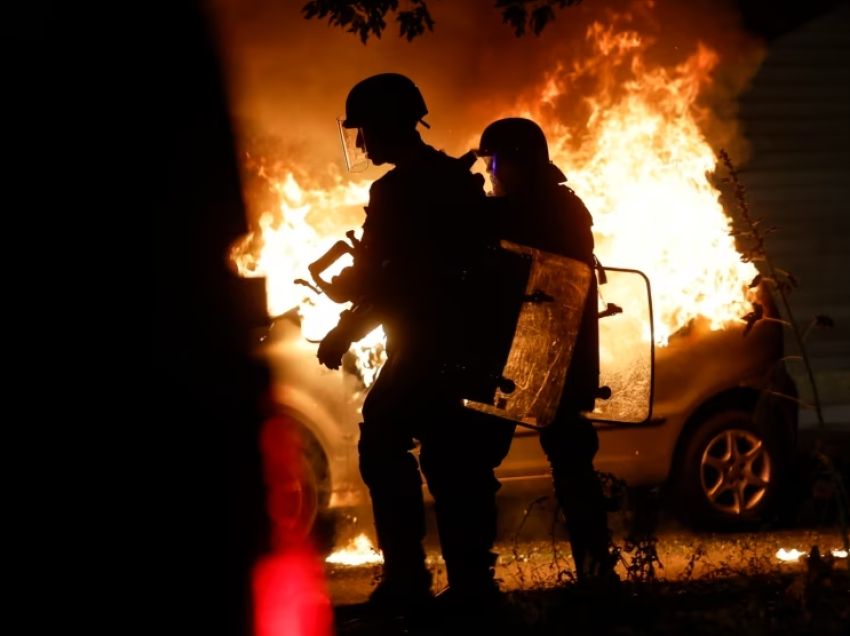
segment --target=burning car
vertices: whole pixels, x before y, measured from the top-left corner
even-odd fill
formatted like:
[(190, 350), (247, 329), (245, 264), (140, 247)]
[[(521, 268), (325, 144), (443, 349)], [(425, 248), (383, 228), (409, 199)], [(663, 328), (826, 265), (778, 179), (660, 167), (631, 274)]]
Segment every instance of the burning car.
[[(592, 55), (568, 67), (559, 65), (534, 92), (490, 109), (490, 120), (513, 115), (535, 119), (548, 135), (551, 157), (593, 214), (597, 254), (608, 276), (600, 287), (600, 353), (603, 385), (611, 389), (610, 399), (600, 399), (592, 416), (601, 434), (596, 469), (614, 474), (633, 486), (666, 484), (677, 495), (690, 522), (734, 526), (763, 518), (774, 507), (788, 470), (797, 430), (797, 405), (791, 400), (797, 393), (783, 366), (783, 330), (768, 292), (751, 284), (759, 271), (742, 256), (731, 233), (732, 225), (712, 179), (718, 158), (701, 125), (706, 111), (696, 103), (703, 87), (710, 84), (719, 56), (701, 44), (685, 61), (673, 67), (649, 66), (643, 58), (647, 45), (637, 32), (594, 23), (587, 31)], [(232, 260), (241, 275), (266, 277), (269, 316), (286, 315), (275, 322), (259, 350), (279, 372), (275, 402), (303, 431), (308, 476), (293, 488), (299, 502), (299, 522), (307, 528), (318, 511), (363, 504), (368, 496), (359, 477), (357, 451), (359, 408), (383, 361), (383, 335), (380, 328), (352, 347), (342, 371), (324, 370), (315, 359), (316, 344), (335, 323), (343, 307), (292, 283), (335, 241), (362, 222), (362, 207), (368, 200), (369, 181), (344, 181), (340, 175), (312, 179), (301, 170), (269, 169), (262, 175), (276, 208), (261, 210), (257, 230), (233, 248)], [(518, 427), (512, 450), (497, 472), (504, 486), (549, 486), (549, 467), (534, 430)], [(587, 110), (587, 121), (560, 120), (556, 103), (579, 94)], [(767, 316), (748, 330), (741, 319), (759, 300)], [(470, 122), (468, 150), (488, 121)]]
[[(600, 450), (596, 458), (597, 470), (614, 474), (631, 486), (667, 485), (681, 503), (685, 519), (695, 525), (733, 528), (761, 520), (774, 509), (793, 457), (797, 427), (797, 405), (765, 391), (796, 395), (794, 385), (784, 368), (782, 325), (762, 320), (744, 337), (744, 326), (713, 331), (702, 321), (697, 320), (671, 337), (654, 359), (655, 379), (650, 386), (618, 391), (630, 378), (617, 378), (618, 368), (603, 365), (603, 380), (614, 386), (610, 400), (601, 400), (593, 417), (599, 430)], [(316, 343), (303, 338), (298, 312), (290, 312), (275, 323), (258, 350), (281, 372), (274, 396), (283, 414), (299, 425), (305, 445), (305, 481), (292, 487), (299, 491), (299, 521), (307, 530), (320, 510), (359, 506), (368, 502), (368, 493), (359, 476), (357, 449), (359, 412), (375, 368), (380, 364), (381, 348), (366, 344), (347, 354), (342, 371), (328, 371), (315, 360)], [(496, 472), (506, 491), (518, 488), (531, 490), (551, 488), (550, 469), (534, 429), (518, 426), (510, 453)], [(768, 317), (778, 315), (768, 296), (761, 294)], [(604, 325), (615, 316), (600, 319), (603, 348), (606, 341)], [(635, 353), (622, 368), (635, 368)]]

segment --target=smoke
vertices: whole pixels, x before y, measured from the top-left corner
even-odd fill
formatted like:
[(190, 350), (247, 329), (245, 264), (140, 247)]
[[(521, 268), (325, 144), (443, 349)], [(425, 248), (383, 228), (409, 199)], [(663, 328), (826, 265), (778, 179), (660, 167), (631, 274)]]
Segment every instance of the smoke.
[[(698, 40), (719, 54), (721, 63), (712, 73), (712, 83), (700, 98), (706, 110), (704, 129), (714, 147), (728, 147), (740, 161), (742, 149), (736, 122), (736, 98), (750, 81), (762, 59), (762, 46), (745, 32), (733, 3), (723, 0), (693, 0), (686, 3), (675, 0), (590, 0), (556, 12), (556, 19), (539, 37), (529, 34), (517, 39), (509, 25), (503, 24), (493, 0), (446, 1), (432, 0), (428, 3), (436, 23), (434, 32), (410, 42), (397, 37), (397, 26), (391, 17), (382, 39), (372, 39), (365, 47), (356, 36), (317, 20), (304, 20), (300, 11), (303, 1), (265, 0), (210, 0), (228, 77), (233, 114), (243, 146), (268, 137), (279, 139), (279, 152), (316, 176), (344, 172), (335, 119), (343, 113), (346, 92), (359, 80), (378, 72), (400, 72), (413, 78), (422, 90), (431, 112), (426, 119), (433, 129), (422, 132), (426, 141), (455, 155), (468, 151), (470, 143), (493, 118), (516, 103), (517, 98), (542, 85), (559, 64), (569, 66), (588, 55), (587, 29), (595, 20), (609, 25), (618, 15), (620, 23), (654, 42), (646, 54), (647, 63), (679, 64), (695, 53)], [(598, 89), (590, 78), (561, 100), (559, 115), (571, 125), (583, 122), (582, 97)], [(374, 169), (365, 175), (373, 179), (379, 174)]]

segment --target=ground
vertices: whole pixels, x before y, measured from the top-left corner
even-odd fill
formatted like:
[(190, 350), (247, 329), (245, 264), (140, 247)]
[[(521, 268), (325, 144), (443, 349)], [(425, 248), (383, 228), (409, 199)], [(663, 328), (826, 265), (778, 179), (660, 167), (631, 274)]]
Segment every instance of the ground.
[[(466, 634), (475, 632), (525, 634), (836, 634), (850, 634), (850, 570), (837, 517), (827, 518), (810, 514), (811, 498), (800, 505), (803, 516), (757, 532), (742, 534), (695, 533), (678, 522), (674, 511), (662, 509), (655, 533), (658, 561), (651, 577), (635, 557), (649, 554), (645, 551), (624, 552), (618, 573), (625, 582), (616, 589), (582, 590), (568, 579), (573, 566), (566, 534), (555, 518), (553, 499), (543, 499), (530, 507), (531, 499), (501, 501), (498, 576), (504, 595), (504, 607), (489, 613), (497, 622), (485, 626), (479, 617), (469, 626), (458, 617), (429, 617), (434, 623), (410, 625), (372, 620), (363, 606), (380, 572), (380, 566), (351, 567), (326, 564), (327, 579), (335, 612), (338, 634)], [(436, 593), (446, 585), (445, 574), (431, 515), (426, 545)], [(369, 525), (368, 517), (339, 522), (341, 543)], [(616, 543), (623, 547), (630, 516), (619, 514), (610, 516)], [(817, 545), (823, 557), (784, 562), (776, 554), (782, 549), (807, 554)]]
[[(510, 625), (512, 633), (537, 634), (568, 633), (653, 634), (742, 634), (775, 633), (846, 634), (850, 623), (850, 576), (846, 559), (823, 559), (832, 566), (831, 574), (814, 583), (816, 568), (809, 568), (805, 557), (794, 563), (784, 563), (775, 556), (780, 548), (808, 553), (814, 544), (826, 551), (842, 548), (839, 532), (807, 529), (733, 535), (699, 535), (679, 529), (671, 519), (660, 531), (657, 548), (660, 564), (657, 583), (626, 584), (620, 593), (606, 591), (603, 596), (585, 592), (572, 583), (557, 580), (560, 572), (572, 567), (567, 543), (539, 537), (499, 543), (500, 561), (497, 571), (507, 606), (503, 626)], [(336, 615), (339, 634), (404, 633), (402, 624), (381, 624), (368, 619), (363, 606), (379, 571), (375, 566), (349, 567), (328, 565), (328, 580)], [(435, 591), (446, 585), (440, 557), (433, 549), (428, 554), (435, 577)], [(409, 633), (447, 633), (445, 623)], [(628, 575), (622, 563), (619, 571), (624, 580)], [(628, 564), (632, 555), (622, 555)]]

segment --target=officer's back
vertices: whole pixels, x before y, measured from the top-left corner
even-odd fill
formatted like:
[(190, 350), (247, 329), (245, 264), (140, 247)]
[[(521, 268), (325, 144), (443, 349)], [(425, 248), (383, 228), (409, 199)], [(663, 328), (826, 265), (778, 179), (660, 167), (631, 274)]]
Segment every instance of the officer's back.
[(591, 229), (592, 221), (590, 214), (579, 197), (569, 188), (547, 179), (533, 184), (524, 192), (490, 199), (496, 211), (500, 237), (509, 241), (578, 260), (592, 266), (594, 242)]
[(480, 181), (469, 172), (468, 165), (424, 144), (413, 162), (394, 168), (372, 185), (363, 234), (369, 234), (375, 254), (384, 268), (391, 271), (391, 289), (387, 291), (386, 300), (390, 308), (384, 326), (390, 350), (403, 344), (405, 349), (428, 350), (450, 319), (447, 290), (454, 263), (482, 244), (484, 235), (476, 216), (484, 196)]
[[(553, 421), (540, 431), (540, 444), (549, 459), (557, 500), (569, 522), (570, 539), (579, 582), (593, 578), (605, 581), (616, 581), (614, 570), (618, 558), (609, 551), (610, 531), (607, 525), (607, 501), (592, 462), (599, 448), (598, 435), (591, 420), (583, 414), (594, 409), (599, 382), (598, 312), (596, 277), (591, 275), (590, 287), (558, 410)], [(491, 210), (498, 221), (501, 238), (522, 245), (574, 259), (594, 268), (592, 222), (590, 214), (579, 198), (564, 184), (567, 177), (549, 161), (548, 143), (541, 128), (529, 119), (511, 118), (493, 122), (483, 133), (477, 154), (487, 161), (494, 188)]]
[(435, 374), (449, 339), (457, 311), (452, 307), (457, 297), (457, 273), (476, 250), (489, 241), (478, 219), (485, 198), (483, 177), (469, 172), (475, 157), (465, 160), (452, 158), (425, 143), (416, 128), (428, 111), (419, 89), (408, 78), (395, 74), (383, 74), (366, 79), (353, 88), (346, 101), (346, 119), (338, 121), (348, 169), (366, 159), (376, 165), (390, 164), (394, 167), (371, 186), (360, 248), (346, 276), (354, 308), (323, 341), (317, 354), (322, 363), (337, 369), (342, 353), (380, 323), (387, 336), (387, 360), (364, 406), (364, 416), (379, 403), (388, 418), (404, 410), (423, 385), (434, 385)]

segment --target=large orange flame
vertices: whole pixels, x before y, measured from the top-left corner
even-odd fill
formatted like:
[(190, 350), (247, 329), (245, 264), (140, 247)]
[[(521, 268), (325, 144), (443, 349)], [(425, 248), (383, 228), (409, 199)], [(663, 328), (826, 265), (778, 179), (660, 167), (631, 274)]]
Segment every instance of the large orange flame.
[[(716, 166), (716, 154), (699, 127), (702, 114), (696, 102), (718, 61), (717, 54), (700, 44), (685, 62), (672, 68), (650, 67), (645, 61), (646, 41), (635, 31), (619, 31), (595, 22), (586, 33), (594, 54), (569, 66), (559, 65), (533, 94), (526, 95), (509, 108), (493, 108), (492, 117), (476, 126), (476, 136), (491, 120), (506, 116), (528, 116), (540, 123), (547, 135), (553, 160), (569, 176), (570, 184), (594, 215), (597, 253), (603, 265), (640, 269), (649, 276), (653, 289), (656, 343), (664, 347), (670, 336), (698, 315), (707, 318), (712, 329), (722, 329), (745, 314), (750, 296), (748, 285), (757, 272), (752, 264), (743, 263), (729, 234), (731, 224), (719, 202), (719, 192), (707, 178)], [(334, 324), (341, 308), (320, 296), (305, 302), (305, 288), (294, 287), (292, 280), (306, 273), (306, 266), (354, 225), (340, 212), (367, 201), (369, 181), (315, 190), (303, 187), (291, 174), (272, 185), (280, 194), (280, 209), (260, 219), (260, 237), (247, 237), (234, 251), (234, 260), (243, 276), (267, 275), (270, 314), (274, 316), (298, 305), (307, 338), (320, 338)], [(596, 94), (586, 99), (587, 121), (561, 121), (554, 105), (570, 96), (572, 87), (590, 77), (599, 88)], [(356, 348), (363, 367), (384, 335), (378, 330)], [(377, 369), (373, 355), (367, 385)], [(471, 136), (470, 147), (478, 141)]]
[[(657, 344), (665, 345), (670, 335), (699, 315), (709, 319), (712, 329), (719, 329), (740, 318), (749, 306), (749, 284), (757, 272), (752, 264), (742, 263), (730, 234), (730, 222), (718, 201), (719, 193), (709, 182), (706, 175), (714, 170), (717, 158), (698, 123), (702, 114), (695, 103), (718, 61), (718, 55), (700, 44), (692, 57), (672, 69), (646, 67), (643, 55), (648, 44), (635, 31), (616, 32), (595, 22), (586, 32), (596, 54), (569, 69), (559, 68), (545, 83), (533, 105), (506, 113), (534, 118), (546, 131), (553, 161), (567, 173), (569, 181), (594, 215), (597, 254), (603, 264), (638, 269), (647, 274), (652, 284)], [(601, 90), (587, 101), (591, 116), (579, 126), (558, 120), (553, 114), (552, 103), (589, 75), (594, 76)], [(631, 79), (615, 85), (612, 79), (622, 74), (621, 67), (629, 67)]]

